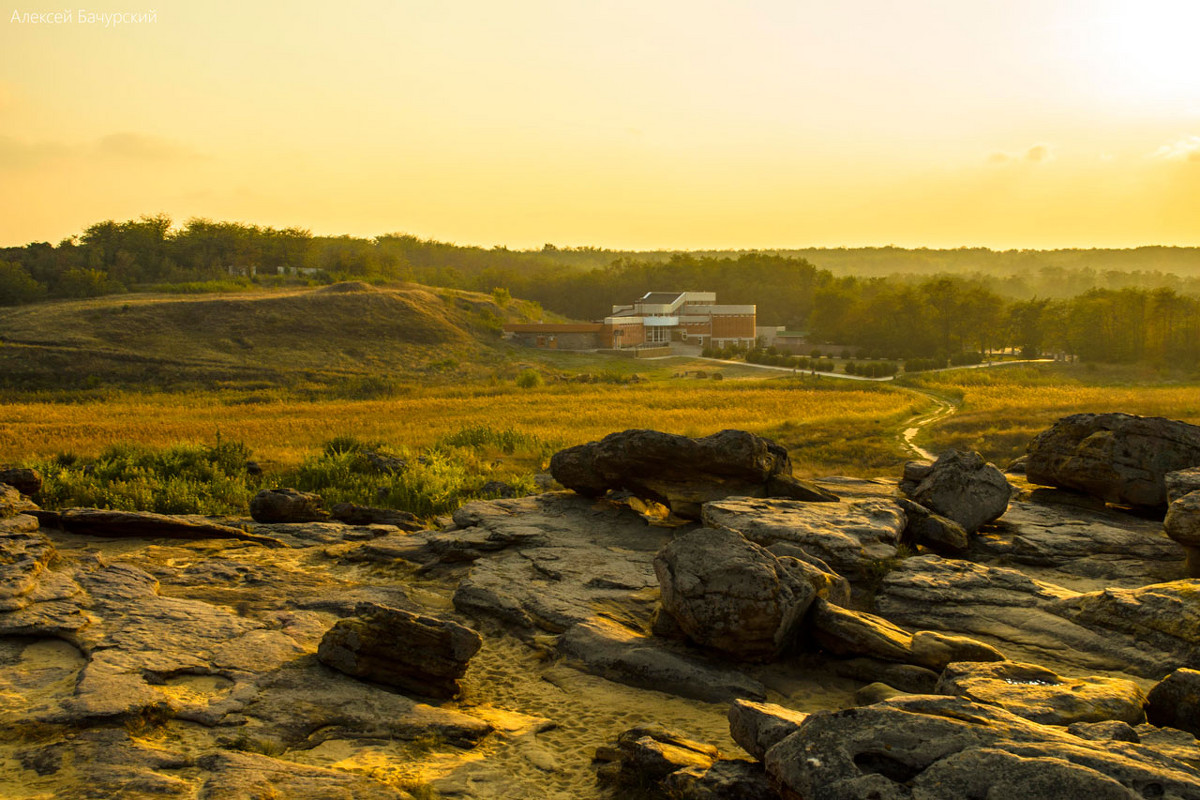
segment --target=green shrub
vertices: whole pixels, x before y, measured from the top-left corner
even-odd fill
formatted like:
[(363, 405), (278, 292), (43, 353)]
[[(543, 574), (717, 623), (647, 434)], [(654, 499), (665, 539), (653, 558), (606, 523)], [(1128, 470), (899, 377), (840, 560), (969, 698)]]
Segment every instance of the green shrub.
[(520, 388), (526, 389), (538, 387), (543, 384), (543, 380), (540, 374), (536, 371), (532, 369), (526, 369), (519, 374), (516, 380), (516, 385)]

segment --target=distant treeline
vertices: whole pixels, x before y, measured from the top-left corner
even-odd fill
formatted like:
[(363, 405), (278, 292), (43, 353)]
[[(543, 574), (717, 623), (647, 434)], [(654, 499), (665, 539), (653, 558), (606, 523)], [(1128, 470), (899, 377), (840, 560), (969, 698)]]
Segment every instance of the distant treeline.
[(1200, 364), (1200, 248), (1149, 247), (1125, 250), (994, 251), (879, 248), (722, 252), (632, 252), (547, 246), (537, 250), (465, 247), (394, 233), (373, 238), (313, 237), (309, 231), (194, 219), (177, 228), (163, 215), (124, 222), (103, 221), (56, 245), (42, 242), (0, 250), (0, 306), (168, 287), (217, 290), (296, 280), (412, 281), (437, 286), (485, 291), (501, 288), (573, 319), (597, 319), (650, 290), (715, 290), (721, 303), (756, 303), (759, 323), (809, 331), (811, 342), (853, 345), (870, 358), (915, 358), (1016, 347), (1027, 354), (1061, 352), (1092, 360)]

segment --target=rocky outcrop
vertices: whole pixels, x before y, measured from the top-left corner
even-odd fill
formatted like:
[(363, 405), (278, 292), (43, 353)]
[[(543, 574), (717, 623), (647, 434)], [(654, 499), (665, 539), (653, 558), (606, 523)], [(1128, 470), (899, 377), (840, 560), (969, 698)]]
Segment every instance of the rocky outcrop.
[[(772, 442), (744, 431), (727, 430), (702, 438), (692, 438), (650, 430), (628, 430), (606, 436), (600, 441), (572, 447), (556, 453), (551, 459), (550, 472), (560, 484), (587, 496), (598, 497), (610, 490), (623, 489), (665, 505), (679, 517), (699, 519), (702, 503), (734, 495), (765, 496), (772, 478), (791, 477), (791, 465), (786, 450)], [(797, 480), (776, 482), (776, 490), (795, 496), (802, 489), (811, 497), (832, 500), (837, 498), (820, 489)]]
[(460, 693), (458, 681), (465, 673), (470, 660), (483, 644), (478, 633), (454, 621), (374, 604), (360, 604), (354, 617), (340, 620), (322, 638), (317, 654), (323, 663), (349, 675), (397, 687), (423, 696), (450, 698)]
[(1163, 507), (1167, 501), (1165, 477), (1168, 473), (1200, 466), (1200, 427), (1159, 417), (1143, 417), (1120, 413), (1078, 414), (1065, 417), (1037, 436), (1028, 446), (1026, 469), (1027, 478), (1032, 483), (1081, 491), (1111, 503), (1149, 507)]
[(36, 470), (30, 468), (0, 467), (0, 484), (6, 484), (16, 489), (23, 495), (30, 496), (37, 494), (41, 490), (43, 483), (42, 475)]
[(1164, 522), (1164, 529), (1167, 536), (1182, 546), (1187, 554), (1187, 562), (1189, 575), (1194, 578), (1200, 578), (1200, 491), (1194, 491), (1178, 497), (1170, 503)]
[(965, 797), (1116, 798), (1200, 798), (1200, 774), (1187, 764), (1164, 756), (1146, 745), (1110, 740), (1101, 748), (1058, 727), (1036, 724), (1000, 708), (955, 697), (912, 696), (895, 698), (867, 707), (811, 714), (798, 731), (767, 751), (765, 762), (767, 773), (786, 799), (827, 800), (869, 797), (960, 800)]
[(360, 526), (373, 525), (390, 525), (409, 532), (421, 530), (425, 527), (415, 515), (401, 510), (361, 506), (349, 503), (336, 503), (330, 510), (330, 515), (333, 519), (347, 524)]
[(853, 581), (860, 580), (870, 574), (875, 563), (895, 557), (906, 525), (906, 516), (894, 501), (876, 498), (817, 504), (783, 500), (734, 497), (708, 503), (703, 508), (703, 520), (706, 525), (736, 530), (750, 541), (768, 548), (784, 543), (798, 547), (810, 556), (823, 562), (835, 572)]
[(968, 559), (979, 562), (1049, 568), (1062, 576), (1046, 576), (1051, 580), (1068, 580), (1073, 577), (1100, 579), (1113, 586), (1133, 586), (1185, 578), (1184, 549), (1163, 533), (1162, 524), (1146, 518), (1111, 510), (1080, 509), (1053, 503), (1013, 501), (1003, 519), (983, 534), (972, 537)]
[(15, 487), (0, 482), (0, 519), (4, 519), (38, 510), (38, 506), (24, 496)]
[[(982, 526), (1001, 517), (1007, 508), (1011, 493), (1011, 487), (999, 469), (984, 460), (977, 452), (950, 450), (942, 454), (931, 466), (927, 473), (908, 494), (913, 501), (958, 524), (968, 533), (974, 533)], [(908, 470), (905, 476), (907, 480), (912, 470)]]
[(1043, 724), (1066, 726), (1078, 722), (1099, 722), (1113, 720), (1135, 725), (1145, 721), (1146, 696), (1134, 681), (1099, 676), (1065, 678), (1046, 668), (1033, 664), (1006, 661), (995, 663), (951, 663), (942, 673), (935, 691), (939, 694), (956, 695), (978, 702), (999, 706), (1021, 717)]
[(143, 538), (232, 539), (276, 547), (284, 546), (282, 542), (272, 537), (251, 533), (200, 517), (168, 515), (146, 512), (133, 512), (88, 508), (70, 508), (59, 512), (58, 525), (67, 532), (80, 535), (120, 538), (133, 537)]
[(755, 702), (737, 698), (730, 707), (728, 714), (730, 734), (734, 741), (753, 757), (761, 761), (769, 749), (798, 730), (809, 714), (785, 708), (776, 704)]
[(654, 566), (661, 588), (661, 604), (692, 641), (738, 660), (757, 660), (775, 657), (789, 644), (795, 628), (816, 596), (816, 588), (807, 580), (796, 559), (778, 557), (729, 529), (705, 528), (675, 539), (654, 558)]
[(1031, 578), (1015, 570), (981, 565), (929, 555), (905, 559), (882, 580), (875, 607), (882, 617), (912, 629), (934, 630), (980, 637), (1001, 647), (1006, 654), (1055, 666), (1127, 672), (1147, 677), (1160, 677), (1177, 667), (1200, 659), (1200, 605), (1196, 602), (1200, 581), (1178, 581), (1130, 589), (1113, 589), (1081, 593)]
[(322, 498), (318, 495), (289, 488), (262, 490), (250, 501), (249, 508), (252, 518), (259, 523), (301, 523), (322, 521), (329, 518), (329, 514), (322, 509)]
[(1194, 735), (1200, 735), (1200, 671), (1181, 667), (1170, 674), (1150, 690), (1146, 710), (1147, 720), (1154, 725), (1171, 727), (1186, 731)]
[(916, 502), (901, 498), (897, 501), (905, 514), (907, 522), (903, 538), (909, 542), (941, 554), (961, 554), (969, 549), (970, 539), (966, 530), (952, 519), (935, 513)]
[(940, 673), (952, 662), (996, 662), (1005, 660), (1003, 653), (988, 644), (963, 636), (954, 636), (932, 631), (918, 631), (912, 635), (910, 660), (913, 664)]

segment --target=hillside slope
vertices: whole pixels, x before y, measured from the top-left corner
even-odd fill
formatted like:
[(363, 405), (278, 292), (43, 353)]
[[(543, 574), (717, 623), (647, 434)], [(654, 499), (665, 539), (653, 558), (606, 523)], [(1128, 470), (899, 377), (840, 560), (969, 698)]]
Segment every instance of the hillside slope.
[(0, 310), (0, 388), (64, 388), (101, 383), (166, 387), (216, 382), (236, 385), (321, 383), (358, 376), (418, 373), (462, 361), (483, 361), (500, 340), (500, 326), (506, 321), (529, 321), (535, 307), (514, 300), (502, 308), (488, 295), (407, 284), (399, 288), (378, 288), (362, 283), (343, 283), (321, 288), (290, 291), (192, 296), (135, 294), (76, 301), (53, 302)]

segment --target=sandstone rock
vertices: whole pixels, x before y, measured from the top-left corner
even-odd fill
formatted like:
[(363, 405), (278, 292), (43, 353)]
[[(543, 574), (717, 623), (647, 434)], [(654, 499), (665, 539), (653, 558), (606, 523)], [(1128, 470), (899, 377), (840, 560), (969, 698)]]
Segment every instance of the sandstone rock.
[(1167, 502), (1169, 503), (1187, 494), (1200, 490), (1200, 466), (1192, 468), (1167, 473), (1164, 477), (1164, 483), (1167, 495)]
[(1000, 706), (1017, 715), (1044, 724), (1065, 726), (1077, 722), (1096, 722), (1115, 720), (1132, 725), (1144, 722), (1146, 697), (1135, 682), (1098, 676), (1083, 678), (1063, 678), (1051, 670), (1037, 665), (1014, 662), (993, 663), (952, 663), (944, 670), (935, 691), (940, 694), (958, 695), (974, 701)]
[(622, 684), (709, 702), (727, 702), (738, 697), (758, 699), (766, 698), (766, 691), (761, 683), (740, 671), (699, 659), (684, 651), (675, 649), (610, 620), (597, 618), (575, 625), (559, 638), (557, 651), (585, 671)]
[(550, 471), (559, 484), (588, 496), (599, 496), (611, 489), (627, 489), (642, 497), (661, 502), (681, 517), (698, 518), (703, 502), (733, 495), (764, 495), (769, 478), (776, 475), (790, 475), (791, 469), (786, 450), (771, 442), (744, 431), (726, 430), (710, 436), (696, 439), (649, 430), (629, 430), (608, 435), (600, 441), (572, 447), (557, 453), (551, 458)]
[(328, 768), (300, 764), (253, 753), (223, 751), (200, 757), (196, 763), (205, 776), (201, 796), (209, 800), (239, 800), (243, 798), (261, 798), (284, 797), (297, 800), (407, 800), (411, 796), (394, 787), (367, 776)]
[(1187, 668), (1180, 668), (1175, 670), (1150, 690), (1146, 710), (1147, 719), (1152, 724), (1158, 726), (1167, 726), (1186, 731), (1194, 735), (1200, 735), (1200, 671)]
[(786, 563), (792, 571), (802, 575), (814, 587), (817, 596), (837, 605), (849, 606), (851, 598), (851, 585), (845, 578), (835, 572), (821, 560), (810, 555), (799, 546), (785, 542), (779, 542), (765, 549), (780, 559), (787, 559)]
[(894, 501), (882, 499), (866, 499), (835, 503), (804, 503), (793, 501), (736, 497), (707, 503), (702, 511), (705, 525), (734, 529), (750, 541), (768, 548), (780, 543), (796, 545), (846, 578), (856, 582), (871, 573), (873, 562), (895, 557), (906, 522), (905, 515)]
[(970, 547), (970, 540), (964, 528), (953, 520), (933, 512), (918, 503), (904, 499), (899, 499), (898, 503), (905, 513), (907, 520), (904, 537), (915, 544), (943, 554), (956, 554), (965, 552)]
[(406, 531), (418, 531), (424, 528), (419, 519), (411, 513), (395, 509), (389, 509), (361, 506), (349, 503), (337, 503), (330, 509), (330, 516), (334, 519), (347, 524), (356, 525), (387, 525), (394, 526)]
[(996, 648), (968, 637), (948, 635), (931, 631), (920, 631), (913, 634), (911, 646), (911, 660), (916, 664), (937, 672), (944, 670), (951, 662), (992, 662), (1005, 660), (1004, 655)]
[(871, 705), (895, 697), (903, 696), (909, 694), (885, 683), (877, 682), (867, 685), (857, 690), (854, 695), (854, 704), (858, 706)]
[(119, 538), (134, 537), (155, 538), (208, 539), (231, 539), (256, 543), (273, 547), (283, 546), (282, 542), (275, 538), (246, 532), (237, 528), (213, 522), (200, 517), (166, 515), (147, 512), (131, 512), (89, 508), (72, 508), (61, 511), (59, 517), (59, 526), (73, 534)]
[(1097, 741), (1124, 741), (1136, 743), (1140, 743), (1141, 739), (1136, 729), (1128, 723), (1116, 720), (1107, 720), (1098, 722), (1075, 722), (1067, 726), (1068, 732), (1081, 738)]
[(250, 502), (250, 512), (254, 520), (261, 523), (297, 523), (323, 521), (330, 516), (321, 508), (322, 500), (319, 495), (288, 488), (281, 489), (261, 490)]
[(1177, 498), (1170, 503), (1164, 523), (1165, 532), (1168, 537), (1185, 548), (1189, 575), (1194, 578), (1200, 577), (1200, 491), (1194, 491)]
[(684, 767), (668, 775), (661, 784), (668, 797), (674, 800), (778, 800), (779, 796), (772, 788), (767, 777), (760, 764), (740, 759), (720, 759), (707, 769), (697, 766)]
[(1160, 677), (1180, 665), (1197, 662), (1200, 657), (1200, 605), (1196, 601), (1200, 581), (1178, 581), (1131, 589), (1110, 589), (1097, 592), (1079, 593), (1031, 578), (1014, 570), (968, 563), (930, 555), (905, 559), (882, 580), (875, 604), (882, 617), (912, 629), (934, 630), (981, 637), (1001, 645), (1007, 655), (1069, 668), (1122, 671), (1147, 677)]
[(1034, 439), (1028, 447), (1027, 475), (1029, 482), (1085, 492), (1109, 502), (1136, 506), (1161, 507), (1167, 503), (1165, 474), (1200, 466), (1200, 427), (1159, 417), (1142, 417), (1119, 413), (1102, 414), (1076, 414), (1061, 419)]
[(0, 484), (6, 484), (15, 488), (23, 495), (30, 496), (37, 494), (42, 487), (43, 479), (39, 472), (31, 468), (0, 467)]
[(907, 664), (864, 657), (854, 658), (830, 658), (824, 666), (835, 674), (864, 683), (883, 683), (907, 693), (918, 694), (932, 694), (940, 674), (929, 669), (912, 664)]
[(452, 697), (459, 693), (458, 679), (464, 675), (470, 659), (481, 647), (482, 640), (478, 633), (454, 621), (373, 604), (361, 604), (355, 617), (341, 620), (333, 626), (321, 641), (317, 656), (322, 662), (349, 675), (399, 687), (405, 690), (431, 697)]
[(7, 518), (37, 510), (38, 506), (26, 498), (14, 487), (0, 482), (0, 519)]
[(809, 715), (774, 704), (757, 702), (743, 699), (735, 699), (729, 710), (728, 717), (731, 738), (755, 759), (762, 760), (769, 749), (796, 731)]
[(675, 771), (690, 767), (706, 770), (716, 762), (719, 755), (716, 747), (689, 739), (682, 734), (659, 725), (647, 725), (629, 729), (618, 735), (615, 748), (597, 752), (597, 759), (609, 761), (616, 769), (600, 773), (603, 779), (622, 785), (643, 786), (656, 784)]
[(933, 511), (958, 523), (968, 533), (973, 533), (983, 525), (998, 519), (1007, 509), (1012, 490), (1004, 476), (996, 467), (984, 461), (977, 452), (950, 450), (941, 455), (934, 463), (928, 474), (910, 494), (912, 500)]
[(833, 655), (864, 656), (905, 663), (912, 661), (912, 635), (880, 617), (864, 612), (841, 608), (818, 598), (814, 603), (806, 621), (806, 627), (815, 642)]
[(776, 657), (790, 642), (794, 629), (817, 594), (794, 559), (779, 559), (764, 548), (727, 529), (706, 528), (685, 535), (668, 544), (654, 559), (654, 567), (661, 587), (663, 607), (675, 620), (692, 641), (737, 659), (753, 660)]
[(1015, 564), (1051, 568), (1063, 574), (1061, 580), (1069, 580), (1071, 576), (1101, 579), (1113, 586), (1134, 586), (1174, 580), (1185, 576), (1184, 549), (1165, 535), (1161, 524), (1149, 519), (1111, 510), (1096, 511), (1035, 502), (1013, 501), (1003, 519), (983, 534), (972, 536), (970, 561), (994, 562), (1007, 566)]
[(802, 480), (791, 475), (777, 474), (771, 476), (768, 480), (765, 493), (767, 497), (793, 500), (807, 502), (839, 502), (839, 496), (811, 482)]
[(867, 707), (813, 714), (798, 731), (768, 751), (765, 762), (767, 773), (784, 797), (817, 800), (912, 797), (927, 800), (959, 800), (966, 797), (1109, 798), (1200, 798), (1200, 773), (1145, 746), (1121, 741), (1108, 741), (1102, 749), (1059, 728), (1030, 722), (1002, 709), (956, 697), (898, 697)]

